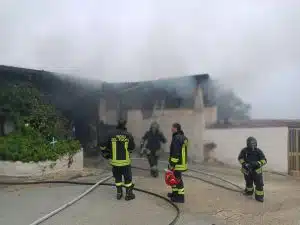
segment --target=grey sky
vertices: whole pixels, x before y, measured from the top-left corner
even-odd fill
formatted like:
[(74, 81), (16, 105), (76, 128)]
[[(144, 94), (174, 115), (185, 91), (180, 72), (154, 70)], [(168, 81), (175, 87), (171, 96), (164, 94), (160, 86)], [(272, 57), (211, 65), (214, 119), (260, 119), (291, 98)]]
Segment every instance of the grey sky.
[(185, 1), (173, 0), (112, 0), (108, 1), (56, 0), (1, 0), (0, 5), (0, 64), (42, 69), (111, 81), (131, 81), (192, 74), (197, 73), (208, 73), (214, 78), (218, 78), (224, 85), (232, 87), (244, 99), (252, 104), (254, 118), (300, 118), (300, 92), (298, 86), (300, 78), (300, 0), (189, 0)]

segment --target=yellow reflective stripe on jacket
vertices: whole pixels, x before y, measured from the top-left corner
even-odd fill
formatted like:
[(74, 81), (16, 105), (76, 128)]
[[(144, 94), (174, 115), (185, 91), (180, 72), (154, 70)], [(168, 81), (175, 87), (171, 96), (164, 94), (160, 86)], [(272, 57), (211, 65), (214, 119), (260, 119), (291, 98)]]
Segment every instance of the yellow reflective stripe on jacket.
[(262, 160), (258, 161), (258, 163), (262, 166), (266, 165), (266, 160)]
[(124, 160), (112, 161), (111, 159), (110, 164), (113, 166), (126, 166), (131, 164), (131, 160)]
[(178, 163), (179, 159), (178, 158), (174, 158), (172, 157), (171, 156), (170, 161), (174, 163)]
[(186, 156), (187, 142), (184, 142), (183, 146), (182, 147), (182, 164), (186, 164)]
[[(263, 172), (262, 168), (259, 168), (254, 171), (258, 174), (259, 174)], [(248, 174), (248, 170), (247, 172), (244, 168), (241, 168), (241, 171), (242, 173), (247, 175)]]
[(112, 141), (111, 144), (112, 142), (112, 162), (116, 161), (116, 157), (117, 143), (116, 141)]
[(112, 142), (112, 159), (110, 160), (110, 164), (113, 166), (126, 166), (131, 164), (131, 161), (129, 156), (128, 147), (128, 142), (124, 142), (125, 146), (126, 155), (126, 159), (124, 160), (118, 160), (117, 157), (117, 142), (113, 137), (111, 144)]
[(187, 170), (188, 166), (187, 168), (187, 164), (183, 165), (175, 165), (175, 170), (178, 171), (183, 171)]
[(107, 148), (104, 146), (100, 146), (100, 150), (105, 150)]
[(239, 160), (240, 164), (242, 164), (246, 161), (243, 159), (241, 159)]
[(129, 158), (128, 146), (128, 142), (125, 142), (124, 145), (126, 152), (126, 158)]
[(188, 144), (188, 142), (189, 141), (185, 140), (183, 146), (182, 144), (181, 155), (181, 164), (176, 164), (174, 169), (178, 171), (186, 171), (188, 168), (187, 163), (186, 152)]
[(259, 168), (254, 171), (258, 174), (262, 173), (262, 168)]

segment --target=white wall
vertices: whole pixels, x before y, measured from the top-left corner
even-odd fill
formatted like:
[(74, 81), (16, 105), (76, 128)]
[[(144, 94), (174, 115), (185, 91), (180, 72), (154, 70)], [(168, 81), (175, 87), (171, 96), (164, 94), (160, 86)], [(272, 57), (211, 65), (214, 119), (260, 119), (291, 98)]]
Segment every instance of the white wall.
[(164, 114), (154, 119), (147, 119), (143, 120), (142, 115), (140, 110), (133, 110), (128, 112), (128, 120), (127, 125), (128, 129), (133, 135), (137, 144), (139, 144), (141, 138), (144, 134), (149, 128), (152, 121), (155, 120), (159, 123), (161, 131), (163, 132), (168, 140), (168, 142), (165, 146), (165, 151), (169, 151), (169, 143), (171, 139), (171, 127), (174, 122), (178, 122), (181, 124), (182, 128), (189, 140), (189, 147), (190, 145), (188, 156), (196, 161), (203, 161), (203, 143), (202, 139), (204, 127), (204, 114), (201, 112), (196, 112), (192, 110), (186, 109), (175, 109), (173, 110), (164, 110)]
[(17, 177), (26, 176), (24, 177), (31, 176), (41, 176), (43, 175), (65, 171), (78, 171), (83, 170), (83, 151), (81, 151), (79, 152), (73, 156), (73, 162), (70, 167), (69, 169), (68, 167), (68, 163), (69, 161), (67, 156), (60, 159), (56, 161), (48, 161), (36, 163), (24, 163), (17, 161), (18, 162), (0, 161), (0, 176), (13, 176)]
[(270, 170), (284, 173), (288, 173), (288, 127), (271, 127), (269, 128), (240, 128), (218, 129), (206, 129), (204, 137), (206, 141), (212, 141), (217, 144), (217, 148), (215, 149), (215, 153), (217, 160), (229, 165), (238, 166), (239, 164), (237, 160), (238, 155), (240, 151), (246, 144), (246, 140), (248, 136), (253, 136), (257, 139), (258, 143), (258, 147), (262, 149), (264, 152), (269, 163), (266, 165), (266, 169)]

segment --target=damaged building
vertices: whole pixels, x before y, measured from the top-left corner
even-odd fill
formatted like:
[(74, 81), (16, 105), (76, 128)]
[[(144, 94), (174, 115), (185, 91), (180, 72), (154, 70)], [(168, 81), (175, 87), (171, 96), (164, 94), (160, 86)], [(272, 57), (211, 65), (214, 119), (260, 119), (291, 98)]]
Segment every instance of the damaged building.
[[(86, 153), (93, 153), (99, 141), (99, 137), (103, 136), (107, 129), (101, 129), (101, 124), (110, 127), (114, 126), (118, 118), (121, 117), (128, 119), (128, 129), (135, 136), (137, 143), (140, 139), (140, 136), (148, 127), (151, 121), (157, 120), (165, 134), (170, 135), (170, 127), (173, 122), (180, 122), (191, 142), (191, 156), (195, 159), (202, 159), (202, 138), (206, 123), (214, 123), (217, 119), (217, 112), (214, 101), (213, 94), (209, 92), (209, 75), (205, 74), (201, 75), (187, 76), (175, 78), (141, 82), (116, 83), (94, 82), (63, 75), (58, 75), (47, 71), (27, 69), (7, 66), (0, 66), (0, 82), (2, 86), (8, 83), (28, 82), (32, 84), (41, 91), (45, 99), (55, 106), (64, 116), (68, 118), (75, 128), (75, 136), (81, 143), (84, 148)], [(1, 117), (1, 130), (9, 122)]]

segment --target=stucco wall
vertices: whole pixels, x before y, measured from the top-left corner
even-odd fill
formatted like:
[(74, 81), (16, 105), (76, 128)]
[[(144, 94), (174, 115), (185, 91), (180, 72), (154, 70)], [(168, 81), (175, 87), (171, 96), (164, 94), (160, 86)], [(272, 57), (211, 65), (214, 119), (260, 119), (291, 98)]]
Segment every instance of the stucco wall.
[[(152, 121), (157, 121), (160, 125), (162, 131), (168, 139), (168, 143), (164, 147), (164, 151), (169, 151), (168, 146), (171, 139), (171, 127), (174, 122), (177, 122), (181, 124), (184, 131), (189, 140), (189, 152), (188, 157), (196, 161), (202, 161), (204, 157), (203, 156), (203, 135), (205, 127), (205, 122), (210, 123), (216, 122), (217, 118), (217, 107), (206, 108), (204, 107), (202, 93), (202, 89), (198, 87), (195, 91), (195, 100), (193, 109), (169, 109), (157, 110), (157, 112), (154, 112), (151, 119), (143, 119), (141, 110), (132, 110), (128, 111), (127, 116), (127, 126), (128, 130), (132, 133), (135, 139), (137, 145), (139, 145), (141, 139), (144, 134), (149, 128)], [(99, 106), (99, 114), (100, 118), (105, 122), (114, 124), (116, 120), (116, 114), (114, 110), (105, 110), (105, 104), (102, 100), (102, 106)]]
[(167, 138), (168, 142), (165, 146), (165, 151), (169, 151), (168, 146), (171, 139), (171, 127), (174, 122), (179, 122), (182, 126), (182, 128), (189, 139), (190, 144), (189, 153), (189, 157), (199, 161), (203, 160), (203, 146), (202, 137), (204, 126), (204, 114), (201, 112), (196, 112), (192, 110), (185, 109), (183, 110), (176, 109), (172, 110), (164, 110), (164, 114), (155, 118), (142, 120), (142, 116), (141, 111), (137, 110), (129, 111), (128, 114), (128, 121), (127, 125), (128, 129), (133, 135), (138, 145), (142, 137), (146, 130), (148, 130), (152, 121), (155, 120), (160, 124), (160, 128)]
[(242, 128), (220, 129), (206, 129), (204, 137), (206, 141), (212, 141), (216, 143), (217, 147), (215, 150), (215, 155), (217, 160), (229, 165), (238, 166), (239, 164), (237, 160), (237, 157), (240, 151), (246, 144), (246, 139), (250, 136), (254, 136), (258, 141), (258, 145), (264, 152), (267, 158), (268, 162), (266, 169), (270, 170), (284, 173), (288, 173), (288, 127), (271, 127), (269, 128)]
[(208, 125), (213, 124), (217, 122), (217, 107), (206, 107), (205, 109), (204, 107), (204, 112), (205, 124)]
[(72, 171), (77, 170), (79, 171), (83, 169), (83, 152), (81, 151), (74, 155), (73, 157), (73, 161), (69, 168), (68, 166), (69, 162), (68, 157), (63, 157), (63, 158), (56, 161), (48, 161), (36, 163), (9, 162), (7, 161), (0, 161), (0, 176), (14, 176), (18, 177), (25, 176), (40, 176), (48, 174), (55, 173), (63, 171)]

